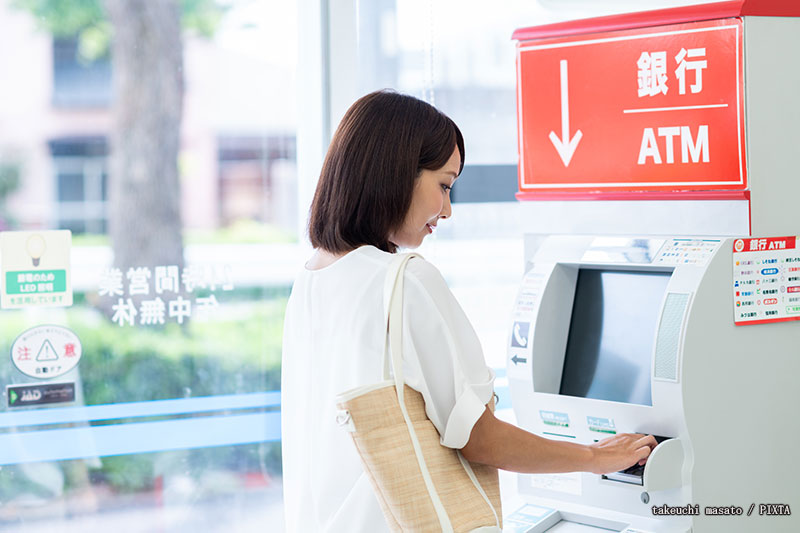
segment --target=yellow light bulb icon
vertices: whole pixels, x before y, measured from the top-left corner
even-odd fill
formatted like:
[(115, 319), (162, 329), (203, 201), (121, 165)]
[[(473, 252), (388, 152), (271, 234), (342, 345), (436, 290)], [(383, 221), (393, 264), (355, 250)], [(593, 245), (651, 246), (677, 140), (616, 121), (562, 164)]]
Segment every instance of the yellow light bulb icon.
[(26, 248), (27, 253), (30, 255), (34, 267), (39, 266), (40, 260), (46, 249), (45, 239), (40, 234), (33, 234), (27, 239)]

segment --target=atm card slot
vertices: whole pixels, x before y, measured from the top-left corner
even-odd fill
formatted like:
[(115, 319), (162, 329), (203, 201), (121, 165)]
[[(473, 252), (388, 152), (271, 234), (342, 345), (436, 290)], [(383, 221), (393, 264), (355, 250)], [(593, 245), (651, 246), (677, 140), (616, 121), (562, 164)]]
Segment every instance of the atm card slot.
[(602, 475), (602, 479), (606, 479), (621, 482), (643, 486), (643, 480), (644, 466), (637, 464), (627, 469), (617, 472)]
[[(644, 474), (645, 466), (636, 464), (623, 470), (616, 472), (602, 475), (601, 478), (609, 480), (642, 486), (644, 485), (643, 474)], [(653, 435), (658, 444), (671, 438), (669, 437), (657, 436)]]

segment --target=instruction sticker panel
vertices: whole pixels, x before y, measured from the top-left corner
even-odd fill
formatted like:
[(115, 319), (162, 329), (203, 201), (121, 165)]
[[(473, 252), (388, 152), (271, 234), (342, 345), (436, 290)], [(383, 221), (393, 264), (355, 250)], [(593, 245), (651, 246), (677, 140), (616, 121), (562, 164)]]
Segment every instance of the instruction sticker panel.
[(800, 251), (797, 247), (798, 238), (794, 236), (771, 238), (747, 238), (734, 240), (733, 259), (733, 281), (734, 319), (736, 325), (750, 325), (783, 321), (800, 320)]
[(70, 274), (71, 231), (66, 230), (52, 231), (8, 231), (0, 233), (0, 255), (2, 259), (0, 271), (0, 306), (4, 309), (15, 309), (35, 307), (67, 307), (72, 305), (73, 297)]
[(508, 357), (508, 367), (509, 377), (524, 379), (530, 379), (530, 355), (533, 331), (532, 324), (546, 277), (544, 273), (533, 269), (525, 275), (516, 299), (513, 311), (513, 322), (509, 344)]
[(719, 246), (721, 241), (718, 239), (671, 239), (661, 252), (655, 262), (656, 264), (677, 265), (706, 265)]

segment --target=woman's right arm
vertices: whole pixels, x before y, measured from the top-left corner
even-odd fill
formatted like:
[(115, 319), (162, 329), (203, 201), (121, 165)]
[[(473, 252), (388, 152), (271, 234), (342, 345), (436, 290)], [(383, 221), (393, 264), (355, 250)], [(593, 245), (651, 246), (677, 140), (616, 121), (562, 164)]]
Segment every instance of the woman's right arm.
[(542, 438), (499, 420), (484, 406), (492, 395), (492, 374), (486, 367), (478, 338), (438, 270), (426, 261), (414, 259), (408, 263), (404, 293), (404, 323), (408, 325), (403, 357), (411, 362), (406, 378), (409, 385), (423, 394), (427, 414), (441, 435), (443, 445), (460, 449), (468, 460), (490, 465), (507, 470), (529, 473), (548, 473), (578, 471), (611, 472), (626, 468), (647, 457), (656, 443), (653, 437), (619, 435), (589, 446)]
[(638, 463), (643, 464), (656, 444), (654, 437), (636, 434), (620, 434), (589, 445), (552, 440), (540, 437), (500, 420), (487, 408), (472, 428), (468, 442), (461, 450), (462, 455), (469, 461), (493, 466), (505, 470), (523, 473), (551, 473), (585, 471), (599, 474), (619, 471)]

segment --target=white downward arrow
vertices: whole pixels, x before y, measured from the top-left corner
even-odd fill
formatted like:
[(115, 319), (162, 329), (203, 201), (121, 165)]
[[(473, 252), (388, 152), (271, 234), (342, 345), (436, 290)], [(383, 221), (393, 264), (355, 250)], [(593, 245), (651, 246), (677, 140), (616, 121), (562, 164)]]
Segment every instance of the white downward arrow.
[(561, 109), (562, 127), (561, 138), (558, 137), (554, 131), (550, 132), (549, 137), (559, 154), (565, 166), (568, 166), (582, 136), (582, 132), (579, 129), (570, 140), (569, 127), (568, 83), (567, 66), (567, 60), (560, 60), (560, 66), (561, 98)]

